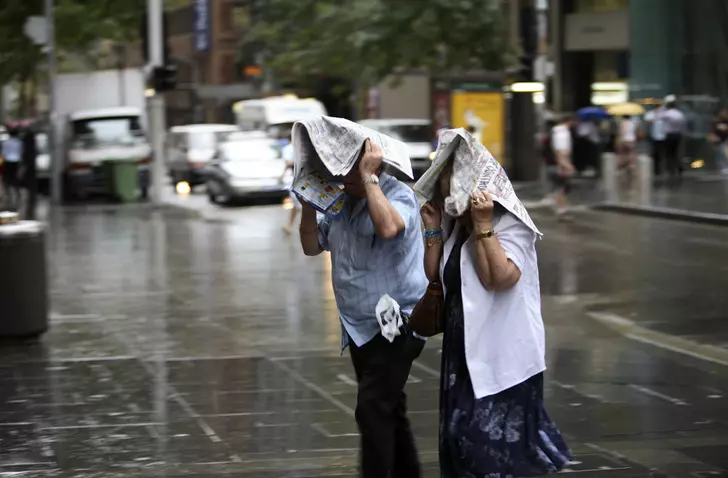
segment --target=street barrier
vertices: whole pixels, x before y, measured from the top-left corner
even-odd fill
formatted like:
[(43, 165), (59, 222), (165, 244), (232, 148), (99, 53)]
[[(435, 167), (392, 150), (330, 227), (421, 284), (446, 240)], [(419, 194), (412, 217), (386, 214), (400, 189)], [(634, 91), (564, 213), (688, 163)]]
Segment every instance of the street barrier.
[(637, 159), (637, 200), (640, 206), (650, 206), (652, 202), (653, 180), (653, 167), (652, 158), (648, 155), (644, 154), (640, 154)]
[(618, 179), (617, 155), (613, 153), (603, 153), (601, 157), (602, 169), (601, 168), (606, 202), (615, 202), (619, 200)]
[(31, 338), (42, 334), (48, 329), (48, 288), (45, 245), (45, 229), (42, 223), (35, 221), (18, 221), (16, 213), (0, 213), (0, 338)]

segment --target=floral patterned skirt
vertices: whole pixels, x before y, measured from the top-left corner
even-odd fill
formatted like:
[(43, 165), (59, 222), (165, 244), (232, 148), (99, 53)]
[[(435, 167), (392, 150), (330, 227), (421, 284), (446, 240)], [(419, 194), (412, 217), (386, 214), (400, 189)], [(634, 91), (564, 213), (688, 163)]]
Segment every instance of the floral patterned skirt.
[(442, 478), (511, 478), (537, 476), (558, 471), (570, 461), (572, 456), (560, 433), (546, 412), (543, 402), (543, 374), (540, 373), (513, 387), (497, 394), (479, 399), (475, 398), (465, 358), (462, 301), (456, 291), (457, 298), (450, 296), (446, 302), (447, 320), (442, 353), (442, 375), (440, 405), (440, 465)]

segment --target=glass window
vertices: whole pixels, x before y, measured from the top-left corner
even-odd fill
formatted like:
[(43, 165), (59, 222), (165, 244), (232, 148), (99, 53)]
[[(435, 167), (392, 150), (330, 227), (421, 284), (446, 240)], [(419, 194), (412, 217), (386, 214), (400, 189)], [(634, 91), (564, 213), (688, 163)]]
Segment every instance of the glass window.
[(222, 146), (223, 156), (225, 160), (234, 161), (252, 161), (259, 160), (280, 159), (280, 154), (275, 142), (270, 140), (245, 140), (226, 143)]
[(379, 128), (380, 132), (406, 143), (425, 142), (432, 142), (432, 133), (430, 125), (409, 125), (403, 124), (401, 125), (395, 125), (383, 126)]
[(133, 143), (144, 137), (143, 131), (140, 124), (140, 118), (136, 116), (118, 117), (94, 118), (74, 121), (72, 127), (72, 133), (74, 141), (82, 143), (85, 146), (110, 145), (122, 143)]
[(189, 149), (196, 149), (200, 150), (205, 149), (215, 149), (218, 143), (226, 138), (231, 133), (223, 132), (215, 132), (210, 131), (206, 132), (197, 132), (188, 134), (188, 141)]
[(35, 138), (37, 151), (38, 154), (48, 154), (48, 138), (47, 134), (43, 133), (38, 133)]

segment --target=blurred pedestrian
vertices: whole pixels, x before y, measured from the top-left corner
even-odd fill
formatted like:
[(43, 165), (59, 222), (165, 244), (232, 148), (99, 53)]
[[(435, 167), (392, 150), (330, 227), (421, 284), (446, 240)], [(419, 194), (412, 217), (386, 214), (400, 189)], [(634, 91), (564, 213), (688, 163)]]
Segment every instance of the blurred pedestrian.
[(623, 116), (620, 121), (619, 125), (618, 142), (619, 165), (621, 169), (625, 169), (631, 173), (635, 171), (636, 167), (636, 148), (638, 136), (638, 129), (636, 121), (630, 116)]
[(663, 106), (658, 107), (646, 113), (645, 118), (649, 128), (651, 155), (653, 159), (653, 170), (656, 177), (661, 175), (665, 165), (665, 145), (666, 135), (664, 122), (662, 115), (665, 110)]
[(424, 346), (424, 340), (405, 332), (390, 341), (383, 336), (375, 313), (376, 305), (383, 295), (388, 294), (400, 305), (402, 313), (410, 313), (426, 290), (428, 282), (422, 267), (424, 253), (418, 202), (414, 193), (408, 186), (382, 171), (382, 150), (367, 139), (363, 154), (357, 165), (343, 180), (347, 202), (342, 212), (335, 218), (324, 216), (319, 223), (314, 207), (303, 203), (300, 227), (300, 238), (305, 255), (314, 256), (326, 250), (331, 252), (331, 273), (334, 293), (342, 326), (342, 352), (348, 345), (358, 385), (356, 419), (361, 434), (361, 465), (363, 478), (417, 478), (421, 476), (418, 455), (407, 415), (407, 398), (404, 390), (413, 360), (418, 357)]
[(15, 126), (8, 130), (9, 137), (2, 142), (1, 152), (4, 160), (3, 181), (5, 190), (6, 202), (6, 206), (11, 209), (16, 209), (19, 204), (20, 196), (18, 182), (19, 184), (19, 171), (20, 165), (23, 155), (23, 144), (19, 136), (19, 131)]
[(442, 282), (445, 293), (445, 327), (442, 350), (440, 411), (440, 465), (442, 478), (526, 477), (556, 472), (571, 460), (571, 454), (560, 433), (546, 412), (543, 400), (543, 372), (545, 368), (545, 339), (541, 309), (535, 232), (502, 206), (496, 203), (488, 192), (477, 190), (472, 193), (469, 209), (460, 217), (453, 218), (443, 213), (443, 200), (450, 195), (453, 159), (439, 177), (439, 195), (423, 206), (421, 213), (426, 236), (425, 268), (428, 280)]
[(553, 186), (552, 192), (557, 215), (561, 220), (568, 219), (568, 206), (567, 196), (571, 188), (571, 178), (575, 172), (575, 168), (572, 161), (573, 146), (571, 129), (573, 122), (573, 118), (568, 116), (551, 129), (551, 144), (554, 154), (554, 164), (547, 167), (547, 174)]
[(37, 150), (36, 135), (32, 123), (27, 123), (25, 129), (23, 136), (23, 160), (22, 173), (21, 177), (23, 187), (27, 190), (25, 218), (29, 220), (35, 220), (35, 214), (37, 199), (37, 173), (36, 160), (38, 152)]
[[(297, 196), (292, 190), (292, 183), (289, 190), (289, 196), (292, 206), (287, 224), (283, 229), (287, 234), (291, 234), (297, 217), (301, 210), (301, 204)], [(286, 162), (287, 172), (293, 172), (294, 168), (294, 149), (289, 137), (289, 142), (282, 148), (282, 157)], [(292, 173), (290, 177), (294, 177)]]
[(665, 144), (666, 168), (671, 177), (677, 176), (681, 176), (683, 171), (680, 154), (680, 149), (683, 139), (686, 127), (686, 122), (684, 114), (678, 109), (675, 96), (671, 95), (665, 99), (665, 110), (662, 116), (664, 122), (666, 135)]
[(728, 109), (723, 108), (717, 116), (711, 128), (711, 142), (716, 146), (716, 163), (719, 171), (724, 175), (728, 175)]
[(596, 172), (598, 169), (598, 160), (594, 158), (598, 155), (600, 138), (599, 137), (599, 128), (595, 120), (588, 119), (584, 119), (578, 121), (573, 129), (573, 147), (572, 162), (575, 168), (579, 173), (583, 173), (587, 168), (593, 168)]

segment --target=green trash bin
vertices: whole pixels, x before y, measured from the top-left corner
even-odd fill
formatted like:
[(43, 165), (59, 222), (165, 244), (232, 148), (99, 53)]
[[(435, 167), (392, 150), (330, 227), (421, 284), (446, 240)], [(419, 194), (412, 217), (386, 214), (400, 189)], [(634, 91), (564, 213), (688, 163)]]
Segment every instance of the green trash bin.
[(122, 202), (130, 202), (136, 200), (139, 186), (139, 180), (138, 165), (136, 161), (127, 161), (111, 160), (106, 163), (110, 181), (110, 193), (118, 200)]

